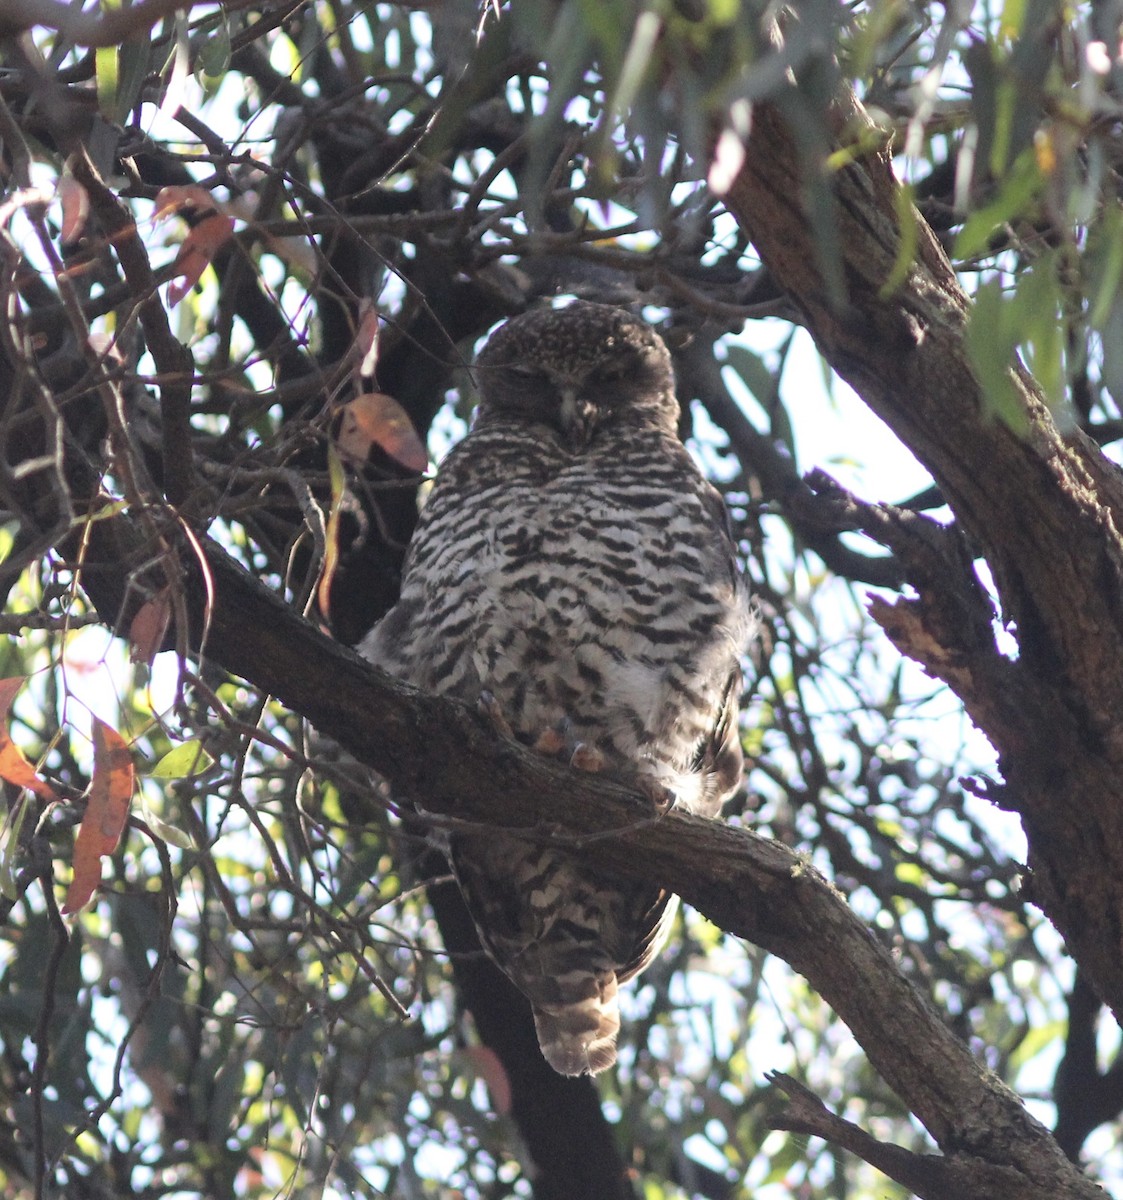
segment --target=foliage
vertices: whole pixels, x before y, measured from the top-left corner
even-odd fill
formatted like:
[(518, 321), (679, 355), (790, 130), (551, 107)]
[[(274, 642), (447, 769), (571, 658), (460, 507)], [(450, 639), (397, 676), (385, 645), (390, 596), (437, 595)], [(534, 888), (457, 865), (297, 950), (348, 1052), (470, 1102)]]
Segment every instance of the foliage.
[[(726, 494), (766, 622), (746, 694), (744, 737), (753, 765), (737, 818), (800, 850), (836, 884), (991, 1068), (1060, 1125), (1051, 1082), (1063, 1055), (1071, 971), (1055, 934), (1018, 893), (1021, 832), (963, 782), (994, 767), (951, 693), (896, 656), (865, 611), (867, 589), (900, 590), (900, 565), (850, 529), (800, 473), (818, 422), (854, 420), (848, 392), (821, 401), (786, 322), (798, 319), (720, 199), (742, 166), (756, 102), (780, 105), (800, 149), (825, 286), (845, 291), (828, 181), (864, 145), (845, 136), (832, 157), (827, 102), (844, 79), (856, 86), (919, 206), (977, 295), (967, 343), (993, 419), (1025, 431), (1007, 368), (1021, 352), (1061, 421), (1108, 446), (1123, 432), (1123, 235), (1117, 191), (1120, 32), (1103, 5), (1072, 10), (1041, 0), (988, 7), (810, 2), (785, 17), (783, 41), (749, 0), (389, 4), (73, 7), (4, 22), (0, 82), (3, 413), (4, 678), (28, 679), (13, 701), (9, 740), (37, 770), (37, 791), (10, 769), (0, 877), (5, 915), (0, 960), (0, 1179), (12, 1197), (50, 1195), (530, 1195), (536, 1172), (506, 1095), (506, 1069), (487, 1053), (450, 981), (448, 955), (421, 886), (438, 874), (420, 831), (361, 770), (271, 698), (199, 654), (170, 540), (204, 530), (291, 604), (351, 643), (389, 606), (416, 509), (418, 434), (434, 451), (456, 436), (470, 413), (472, 349), (495, 322), (546, 296), (571, 295), (641, 306), (671, 344), (697, 452)], [(906, 1194), (856, 1157), (770, 1127), (780, 1105), (763, 1074), (782, 1069), (881, 1139), (920, 1149), (929, 1144), (824, 1003), (788, 968), (687, 915), (674, 949), (630, 994), (619, 1070), (600, 1094), (639, 1195), (868, 1197)], [(109, 638), (84, 591), (94, 526), (128, 510), (147, 536), (144, 614)], [(127, 743), (139, 781), (126, 829), (101, 844), (101, 884), (85, 912), (65, 917), (63, 903), (99, 790), (122, 780), (98, 765), (103, 728)], [(831, 465), (874, 499), (947, 515), (932, 479), (894, 442), (885, 461)], [(1106, 1179), (1123, 1169), (1107, 1128), (1088, 1155)]]

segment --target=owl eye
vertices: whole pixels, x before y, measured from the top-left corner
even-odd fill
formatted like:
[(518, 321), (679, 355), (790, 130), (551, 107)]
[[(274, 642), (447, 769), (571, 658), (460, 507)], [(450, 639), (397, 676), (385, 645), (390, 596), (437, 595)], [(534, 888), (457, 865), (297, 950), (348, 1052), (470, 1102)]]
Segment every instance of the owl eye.
[(507, 364), (507, 370), (521, 379), (532, 380), (544, 378), (544, 372), (538, 367), (532, 364), (520, 363)]

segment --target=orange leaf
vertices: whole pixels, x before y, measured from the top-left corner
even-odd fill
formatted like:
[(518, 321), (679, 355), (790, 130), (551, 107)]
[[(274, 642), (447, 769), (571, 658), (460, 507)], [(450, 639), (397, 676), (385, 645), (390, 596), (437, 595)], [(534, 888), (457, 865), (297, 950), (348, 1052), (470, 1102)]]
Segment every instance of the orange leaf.
[(489, 1047), (481, 1044), (464, 1047), (463, 1054), (477, 1074), (486, 1084), (494, 1111), (500, 1115), (510, 1114), (512, 1097), (511, 1086), (507, 1073), (497, 1054)]
[(168, 304), (173, 307), (181, 301), (195, 285), (219, 249), (232, 236), (234, 225), (233, 219), (216, 212), (205, 217), (191, 229), (181, 246), (173, 266), (173, 278), (183, 277), (181, 282), (170, 284), (168, 291)]
[(332, 500), (325, 532), (324, 562), (317, 590), (317, 602), (323, 616), (330, 624), (330, 595), (339, 560), (339, 543), (340, 519), (345, 491), (345, 477), (340, 457), (334, 446), (328, 445), (328, 461)]
[(217, 210), (218, 204), (207, 189), (197, 184), (167, 186), (161, 189), (156, 197), (153, 218), (158, 220), (189, 206), (200, 211)]
[(89, 209), (89, 198), (84, 186), (66, 172), (58, 180), (57, 193), (62, 205), (61, 241), (67, 244), (75, 242), (81, 235), (84, 229)]
[(390, 396), (380, 393), (369, 393), (358, 396), (341, 407), (342, 419), (335, 439), (341, 455), (357, 465), (365, 463), (372, 445), (378, 445), (390, 456), (413, 471), (424, 472), (428, 464), (427, 453), (404, 408)]
[(359, 313), (359, 322), (354, 345), (354, 352), (359, 361), (358, 374), (361, 378), (374, 379), (379, 351), (379, 314), (369, 299), (364, 297), (360, 302)]
[(58, 802), (59, 798), (52, 788), (38, 777), (18, 746), (11, 739), (6, 716), (17, 693), (26, 681), (26, 677), (15, 677), (0, 680), (0, 711), (5, 718), (0, 724), (0, 777), (16, 786), (30, 790), (44, 800)]
[(117, 732), (95, 717), (93, 723), (94, 765), (87, 810), (80, 825), (74, 848), (74, 875), (61, 911), (65, 914), (77, 912), (90, 901), (102, 877), (101, 858), (116, 849), (126, 822), (134, 787), (134, 767), (128, 746)]
[(169, 588), (165, 586), (154, 596), (143, 604), (130, 623), (129, 640), (131, 644), (130, 659), (135, 663), (146, 663), (150, 665), (161, 648), (170, 622), (171, 612), (171, 598)]

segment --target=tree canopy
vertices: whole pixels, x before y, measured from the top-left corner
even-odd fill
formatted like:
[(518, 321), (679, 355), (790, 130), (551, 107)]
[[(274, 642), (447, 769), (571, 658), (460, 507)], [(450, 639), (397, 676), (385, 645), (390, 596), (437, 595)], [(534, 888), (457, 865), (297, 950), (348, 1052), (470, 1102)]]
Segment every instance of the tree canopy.
[[(0, 575), (5, 597), (0, 740), (0, 1183), (12, 1197), (531, 1196), (538, 1200), (692, 1197), (1062, 1200), (1099, 1196), (1123, 1181), (1123, 955), (1123, 478), (1116, 464), (1123, 427), (1123, 9), (1117, 4), (752, 3), (747, 0), (520, 0), (512, 4), (145, 0), (126, 6), (14, 0), (0, 6)], [(474, 349), (502, 318), (568, 296), (628, 306), (654, 323), (672, 349), (687, 441), (726, 498), (764, 627), (748, 665), (741, 734), (751, 768), (724, 824), (652, 809), (628, 783), (573, 772), (502, 739), (477, 713), (397, 685), (349, 649), (393, 602), (428, 470), (471, 420)], [(611, 871), (657, 879), (688, 902), (669, 951), (627, 994), (618, 1068), (597, 1080), (560, 1078), (540, 1059), (526, 1002), (485, 958), (430, 832), (466, 821), (568, 842)], [(888, 431), (867, 451), (844, 428), (863, 404)], [(806, 456), (829, 420), (840, 444), (820, 461)], [(393, 795), (425, 796), (423, 812), (401, 809)]]

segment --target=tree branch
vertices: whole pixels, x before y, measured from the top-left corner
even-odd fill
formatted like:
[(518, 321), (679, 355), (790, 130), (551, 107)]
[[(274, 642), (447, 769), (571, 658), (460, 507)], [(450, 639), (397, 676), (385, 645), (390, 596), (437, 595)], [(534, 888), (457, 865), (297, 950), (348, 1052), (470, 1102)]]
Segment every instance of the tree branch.
[[(1009, 372), (1025, 413), (1024, 435), (989, 413), (964, 345), (969, 303), (933, 233), (914, 213), (918, 250), (902, 285), (886, 291), (901, 254), (900, 198), (888, 147), (854, 155), (830, 175), (824, 163), (803, 161), (779, 107), (757, 105), (745, 165), (726, 200), (775, 279), (790, 293), (823, 355), (927, 467), (967, 533), (987, 558), (1001, 602), (1003, 624), (1018, 637), (1019, 654), (991, 671), (964, 676), (947, 620), (966, 584), (970, 562), (961, 563), (958, 581), (933, 577), (922, 582), (921, 604), (877, 609), (897, 643), (961, 696), (997, 750), (1011, 805), (1022, 815), (1030, 848), (1033, 893), (1118, 1019), (1123, 1013), (1123, 826), (1123, 540), (1123, 475), (1080, 431), (1061, 436), (1035, 383), (1016, 361)], [(837, 231), (834, 247), (846, 289), (845, 303), (831, 303), (809, 215), (813, 189), (831, 188)], [(837, 100), (832, 120), (847, 145), (876, 143), (877, 132), (851, 93)]]
[(995, 1196), (1008, 1200), (1028, 1200), (1041, 1194), (1013, 1169), (976, 1160), (917, 1154), (895, 1145), (880, 1142), (855, 1125), (832, 1113), (815, 1094), (788, 1075), (776, 1072), (768, 1076), (788, 1098), (788, 1105), (782, 1116), (772, 1123), (775, 1128), (819, 1137), (854, 1154), (910, 1190), (923, 1200), (961, 1200), (965, 1197)]
[[(636, 790), (607, 778), (571, 770), (511, 742), (498, 741), (488, 721), (447, 699), (427, 696), (391, 679), (351, 652), (323, 636), (207, 539), (202, 540), (207, 578), (196, 559), (183, 555), (189, 609), (195, 622), (193, 645), (206, 625), (205, 657), (271, 693), (391, 781), (398, 795), (418, 797), (428, 812), (571, 846), (613, 873), (656, 881), (677, 892), (720, 927), (779, 955), (805, 976), (850, 1027), (877, 1070), (925, 1125), (945, 1153), (1014, 1169), (1026, 1182), (1021, 1195), (1052, 1199), (1101, 1196), (1099, 1189), (1083, 1178), (1012, 1092), (973, 1058), (897, 965), (891, 953), (848, 908), (839, 893), (791, 850), (744, 829), (674, 812), (658, 816)], [(147, 580), (122, 568), (145, 562), (143, 538), (126, 515), (92, 524), (82, 584), (108, 623), (122, 628), (144, 598)], [(980, 1183), (973, 1197), (999, 1196)]]
[(131, 38), (142, 37), (165, 16), (194, 7), (201, 0), (140, 0), (137, 4), (104, 12), (93, 10), (83, 11), (58, 0), (8, 0), (0, 21), (0, 37), (10, 37), (37, 26), (56, 29), (75, 45), (85, 47), (103, 47), (117, 45)]
[(172, 335), (167, 313), (157, 293), (157, 282), (131, 213), (104, 183), (84, 147), (80, 147), (71, 158), (71, 166), (76, 180), (84, 187), (92, 206), (114, 246), (144, 333), (148, 349), (162, 378), (161, 390), (163, 483), (166, 495), (173, 504), (183, 504), (195, 486), (190, 420), (194, 364), (190, 351)]

